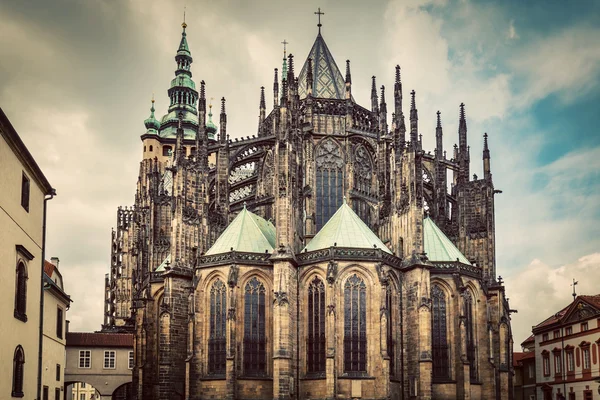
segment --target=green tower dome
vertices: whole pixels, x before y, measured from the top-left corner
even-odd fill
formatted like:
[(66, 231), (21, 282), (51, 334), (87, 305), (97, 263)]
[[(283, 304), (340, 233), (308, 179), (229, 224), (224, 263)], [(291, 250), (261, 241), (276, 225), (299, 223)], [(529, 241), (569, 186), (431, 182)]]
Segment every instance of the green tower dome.
[(151, 113), (150, 117), (144, 121), (145, 126), (147, 129), (148, 133), (157, 134), (160, 127), (160, 122), (156, 119), (154, 114), (155, 110), (154, 105), (155, 102), (154, 97), (152, 100)]
[(215, 140), (215, 138), (217, 130), (217, 126), (213, 123), (212, 118), (212, 104), (209, 104), (209, 108), (208, 119), (206, 126), (207, 136), (209, 140)]

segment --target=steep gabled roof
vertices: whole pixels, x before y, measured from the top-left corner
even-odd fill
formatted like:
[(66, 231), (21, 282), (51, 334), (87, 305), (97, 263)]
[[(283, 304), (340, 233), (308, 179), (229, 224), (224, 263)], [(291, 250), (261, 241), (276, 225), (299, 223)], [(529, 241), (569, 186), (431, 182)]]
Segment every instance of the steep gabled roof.
[(320, 98), (341, 99), (345, 99), (345, 81), (320, 32), (319, 33), (306, 60), (298, 77), (298, 93), (300, 98), (305, 98), (307, 94), (306, 88), (307, 80), (308, 58), (312, 58), (313, 72), (313, 87), (312, 96)]
[[(556, 324), (568, 323), (572, 314), (580, 310), (579, 304), (583, 304), (584, 309), (587, 303), (587, 309), (591, 311), (586, 313), (583, 319), (588, 319), (591, 317), (595, 317), (600, 309), (600, 294), (595, 295), (579, 295), (568, 305), (553, 315), (552, 315), (540, 323), (533, 327), (533, 330), (539, 332), (539, 328), (544, 328), (552, 326)], [(582, 318), (581, 316), (575, 318), (578, 320)], [(589, 309), (591, 305), (592, 310)]]
[(424, 244), (424, 250), (429, 260), (433, 262), (454, 262), (458, 261), (465, 264), (472, 265), (467, 259), (445, 234), (440, 229), (433, 221), (432, 219), (427, 217), (423, 222)]
[(70, 332), (66, 334), (66, 346), (71, 347), (133, 347), (133, 335), (124, 333), (75, 332)]
[(272, 253), (274, 249), (276, 240), (276, 233), (274, 225), (261, 217), (249, 211), (245, 207), (235, 218), (207, 252), (206, 255), (225, 253), (232, 251), (260, 253)]
[(348, 205), (345, 200), (343, 204), (308, 244), (303, 251), (311, 251), (328, 248), (333, 246), (355, 248), (378, 248), (388, 253), (393, 254), (385, 245), (370, 229)]

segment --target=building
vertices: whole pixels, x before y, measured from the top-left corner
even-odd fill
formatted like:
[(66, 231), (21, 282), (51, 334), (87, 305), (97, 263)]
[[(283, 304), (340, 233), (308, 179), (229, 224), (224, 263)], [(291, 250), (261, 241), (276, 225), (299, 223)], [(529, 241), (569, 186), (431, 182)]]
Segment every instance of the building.
[(50, 262), (46, 261), (44, 265), (44, 279), (43, 283), (44, 297), (44, 313), (42, 356), (42, 399), (51, 399), (60, 400), (64, 398), (64, 371), (66, 363), (66, 313), (70, 306), (71, 299), (64, 291), (63, 278), (58, 268), (60, 260), (56, 257), (52, 257)]
[(536, 371), (537, 399), (544, 400), (566, 399), (571, 400), (588, 400), (599, 398), (600, 388), (600, 294), (595, 295), (580, 295), (574, 298), (573, 302), (564, 308), (532, 328), (535, 342), (535, 359)]
[(459, 107), (458, 143), (448, 157), (443, 147), (441, 114), (437, 119), (436, 136), (435, 154), (423, 151), (415, 91), (410, 94), (410, 108), (405, 110), (400, 70), (397, 65), (389, 115), (384, 86), (379, 93), (374, 76), (369, 108), (363, 107), (353, 98), (350, 60), (342, 75), (320, 30), (298, 74), (293, 55), (284, 55), (281, 71), (274, 69), (273, 108), (267, 113), (264, 86), (260, 92), (258, 129), (255, 137), (229, 139), (225, 98), (221, 99), (218, 129), (206, 107), (207, 84), (193, 81), (185, 23), (175, 58), (177, 67), (170, 89), (168, 113), (156, 119), (154, 101), (141, 138), (142, 158), (134, 205), (117, 210), (117, 227), (113, 233), (111, 269), (106, 281), (105, 329), (131, 329), (135, 334), (135, 362), (133, 383), (138, 399), (264, 399), (330, 399), (334, 398), (391, 399), (511, 399), (513, 394), (510, 310), (501, 279), (496, 278), (495, 252), (494, 189), (487, 136), (482, 154), (484, 177), (471, 176), (465, 105)]
[[(65, 391), (72, 396), (74, 391), (79, 397), (75, 400), (83, 400), (82, 395), (88, 400), (92, 399), (91, 395), (95, 394), (94, 399), (102, 399), (125, 400), (130, 398), (133, 362), (133, 339), (131, 334), (121, 333), (113, 333), (69, 332), (66, 337), (67, 353), (67, 359), (65, 373)], [(70, 386), (79, 383), (75, 388)]]
[(521, 344), (524, 351), (522, 352), (515, 352), (513, 355), (513, 365), (515, 374), (514, 379), (514, 396), (515, 400), (536, 400), (536, 380), (535, 357), (535, 342), (533, 334)]
[(95, 400), (100, 398), (100, 395), (94, 387), (84, 382), (76, 382), (71, 385), (72, 389), (68, 392), (66, 400)]
[(0, 282), (0, 299), (3, 321), (0, 325), (0, 357), (3, 361), (0, 366), (0, 398), (24, 397), (29, 398), (39, 398), (41, 389), (41, 367), (38, 357), (42, 344), (42, 322), (40, 305), (43, 300), (42, 291), (45, 238), (46, 203), (55, 193), (48, 181), (2, 110), (0, 109), (0, 225), (0, 256), (4, 265), (4, 275)]

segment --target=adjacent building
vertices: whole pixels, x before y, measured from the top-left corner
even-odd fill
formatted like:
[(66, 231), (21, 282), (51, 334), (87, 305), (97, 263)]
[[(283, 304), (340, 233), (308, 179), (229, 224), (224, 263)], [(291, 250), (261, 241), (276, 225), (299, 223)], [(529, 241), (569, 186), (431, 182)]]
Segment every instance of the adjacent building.
[(536, 394), (538, 400), (590, 400), (600, 398), (600, 294), (595, 295), (580, 295), (574, 298), (573, 302), (534, 327), (533, 331), (535, 351), (536, 385)]
[(43, 283), (44, 297), (44, 313), (42, 359), (42, 400), (49, 399), (59, 400), (64, 398), (64, 372), (66, 364), (66, 313), (70, 306), (71, 300), (64, 290), (62, 273), (58, 270), (59, 262), (58, 257), (53, 257), (50, 262), (46, 261), (44, 265), (44, 279)]
[(534, 336), (532, 335), (521, 344), (524, 352), (515, 352), (513, 356), (514, 378), (514, 400), (536, 400), (536, 379), (535, 356), (535, 343)]
[[(0, 280), (0, 299), (2, 319), (0, 326), (0, 361), (0, 398), (14, 398), (23, 397), (29, 399), (37, 398), (41, 387), (40, 363), (38, 358), (41, 348), (41, 311), (44, 256), (46, 201), (55, 194), (54, 190), (17, 133), (2, 109), (0, 111), (0, 257), (3, 261), (3, 276)], [(56, 326), (56, 319), (52, 325)]]
[[(293, 55), (284, 55), (280, 69), (274, 69), (272, 107), (268, 112), (264, 86), (260, 91), (258, 128), (248, 127), (242, 139), (229, 139), (225, 98), (221, 99), (218, 129), (206, 104), (208, 85), (193, 80), (185, 22), (175, 57), (176, 70), (168, 92), (168, 110), (157, 119), (153, 102), (139, 146), (142, 154), (133, 207), (119, 208), (112, 240), (112, 261), (106, 284), (105, 330), (129, 330), (135, 333), (134, 386), (138, 399), (188, 398), (193, 399), (321, 399), (325, 398), (400, 399), (511, 399), (513, 392), (511, 312), (502, 281), (496, 274), (494, 188), (487, 134), (481, 152), (483, 176), (471, 175), (465, 104), (457, 105), (458, 125), (457, 145), (445, 152), (441, 114), (427, 116), (438, 123), (434, 132), (419, 131), (416, 92), (411, 91), (407, 109), (398, 65), (393, 72), (392, 101), (388, 110), (385, 87), (377, 88), (375, 77), (365, 79), (372, 87), (366, 108), (354, 97), (350, 61), (346, 61), (343, 75), (325, 41), (320, 23), (314, 44), (297, 70)], [(422, 134), (436, 138), (433, 153), (422, 149)]]

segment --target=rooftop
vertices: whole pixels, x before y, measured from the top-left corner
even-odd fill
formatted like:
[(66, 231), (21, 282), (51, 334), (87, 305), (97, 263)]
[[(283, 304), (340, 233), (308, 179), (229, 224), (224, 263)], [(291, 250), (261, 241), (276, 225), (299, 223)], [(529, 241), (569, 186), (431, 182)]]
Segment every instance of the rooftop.
[(133, 334), (115, 333), (82, 332), (69, 332), (66, 336), (66, 345), (73, 347), (133, 347)]
[(458, 261), (465, 264), (472, 265), (467, 259), (445, 234), (440, 229), (431, 218), (427, 217), (423, 221), (424, 243), (424, 250), (429, 260), (433, 262), (454, 262)]

